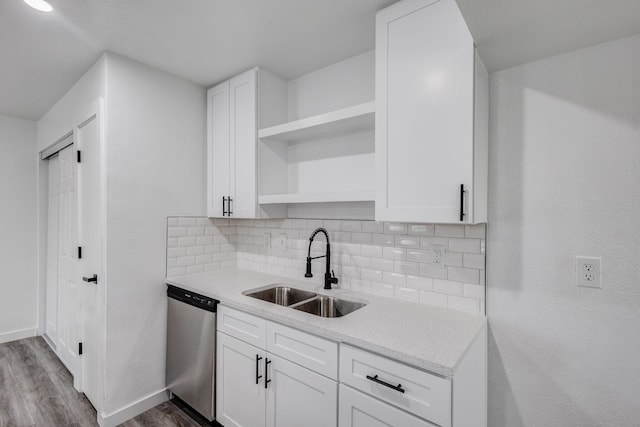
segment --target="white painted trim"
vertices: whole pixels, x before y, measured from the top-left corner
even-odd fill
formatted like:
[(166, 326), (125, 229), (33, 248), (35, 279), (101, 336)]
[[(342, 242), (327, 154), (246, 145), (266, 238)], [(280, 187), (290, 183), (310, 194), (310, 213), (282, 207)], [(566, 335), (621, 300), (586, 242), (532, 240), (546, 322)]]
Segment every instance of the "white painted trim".
[(26, 338), (29, 338), (37, 336), (38, 328), (35, 327), (19, 330), (0, 333), (0, 344), (18, 340)]
[(168, 390), (165, 388), (117, 410), (110, 414), (100, 413), (97, 420), (100, 427), (115, 427), (137, 416), (168, 400), (169, 396)]

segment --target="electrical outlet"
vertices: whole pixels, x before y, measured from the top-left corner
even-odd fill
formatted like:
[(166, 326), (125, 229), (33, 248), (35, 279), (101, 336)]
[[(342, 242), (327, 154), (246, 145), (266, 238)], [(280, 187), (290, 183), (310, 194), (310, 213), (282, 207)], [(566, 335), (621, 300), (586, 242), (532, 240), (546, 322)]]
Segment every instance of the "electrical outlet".
[(588, 257), (576, 256), (576, 285), (583, 287), (602, 288), (602, 282), (601, 259), (600, 257)]
[(275, 249), (284, 250), (286, 250), (287, 246), (287, 235), (283, 233), (281, 233), (271, 239), (271, 247)]
[(435, 264), (444, 264), (445, 262), (446, 250), (444, 246), (440, 245), (433, 245), (431, 246), (432, 258), (432, 263)]

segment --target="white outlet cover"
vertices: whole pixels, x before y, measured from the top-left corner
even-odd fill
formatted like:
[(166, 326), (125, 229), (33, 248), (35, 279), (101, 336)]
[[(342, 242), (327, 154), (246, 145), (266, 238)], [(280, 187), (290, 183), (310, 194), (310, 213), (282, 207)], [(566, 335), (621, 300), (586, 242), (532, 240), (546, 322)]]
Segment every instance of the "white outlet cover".
[(576, 256), (575, 273), (576, 285), (581, 287), (602, 288), (602, 277), (601, 258), (599, 257)]
[(275, 249), (286, 250), (287, 246), (287, 235), (283, 233), (281, 233), (276, 236), (272, 236), (271, 241), (271, 247)]

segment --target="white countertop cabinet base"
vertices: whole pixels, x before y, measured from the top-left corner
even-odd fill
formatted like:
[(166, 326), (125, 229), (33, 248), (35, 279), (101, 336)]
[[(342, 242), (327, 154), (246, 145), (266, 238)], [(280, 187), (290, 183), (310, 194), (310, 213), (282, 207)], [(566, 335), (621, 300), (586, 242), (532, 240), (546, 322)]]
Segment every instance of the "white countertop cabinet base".
[(454, 0), (404, 0), (377, 13), (376, 50), (376, 221), (407, 221), (442, 223), (486, 223), (488, 75), (482, 64), (475, 54), (474, 41)]

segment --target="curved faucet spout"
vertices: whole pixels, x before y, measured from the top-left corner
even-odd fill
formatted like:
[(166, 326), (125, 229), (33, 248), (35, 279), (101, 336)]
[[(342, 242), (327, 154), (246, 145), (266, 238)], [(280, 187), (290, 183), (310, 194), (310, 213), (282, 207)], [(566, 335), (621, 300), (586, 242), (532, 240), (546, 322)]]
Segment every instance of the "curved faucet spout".
[[(326, 267), (324, 283), (324, 289), (331, 289), (331, 284), (337, 284), (338, 280), (335, 275), (330, 269), (330, 242), (329, 235), (326, 229), (322, 227), (318, 227), (312, 234), (309, 240), (310, 241), (308, 251), (307, 261), (306, 268), (305, 277), (313, 277), (311, 270), (311, 260), (319, 258), (326, 257)], [(315, 257), (311, 257), (310, 250), (311, 252), (311, 246), (315, 237), (318, 233), (324, 233), (326, 240), (326, 254), (322, 256)]]

